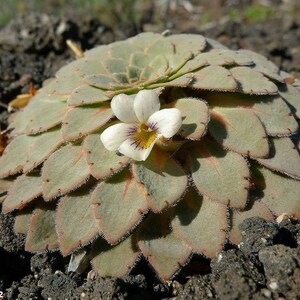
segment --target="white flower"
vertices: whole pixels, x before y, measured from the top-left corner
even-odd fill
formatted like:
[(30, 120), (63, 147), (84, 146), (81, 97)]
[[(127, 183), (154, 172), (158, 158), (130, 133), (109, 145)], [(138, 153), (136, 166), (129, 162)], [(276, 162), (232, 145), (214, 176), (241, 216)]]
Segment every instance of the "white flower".
[(182, 122), (181, 112), (177, 108), (164, 109), (160, 110), (160, 105), (159, 98), (156, 92), (151, 90), (141, 90), (133, 100), (130, 96), (123, 94), (118, 95), (113, 98), (111, 102), (111, 107), (113, 112), (118, 119), (123, 122), (111, 126), (104, 130), (100, 137), (106, 149), (113, 151), (117, 151), (135, 160), (140, 161), (146, 160), (157, 140), (163, 137), (168, 139), (175, 135), (181, 126)]

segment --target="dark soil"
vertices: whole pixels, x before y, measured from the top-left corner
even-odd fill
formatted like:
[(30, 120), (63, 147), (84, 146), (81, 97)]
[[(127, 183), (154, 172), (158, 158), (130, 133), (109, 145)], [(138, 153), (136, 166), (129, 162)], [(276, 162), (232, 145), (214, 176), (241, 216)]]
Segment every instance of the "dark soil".
[[(32, 254), (24, 252), (24, 237), (13, 233), (13, 217), (9, 215), (0, 215), (0, 291), (4, 291), (4, 299), (181, 299), (300, 299), (300, 222), (285, 220), (279, 224), (256, 218), (246, 220), (242, 225), (243, 239), (238, 248), (229, 245), (216, 259), (210, 260), (195, 255), (190, 265), (181, 271), (176, 281), (161, 284), (144, 259), (140, 261), (130, 275), (122, 278), (99, 278), (89, 270), (81, 275), (67, 272), (68, 258), (64, 258), (57, 252), (51, 252)], [(0, 31), (0, 102), (6, 104), (20, 93), (27, 93), (31, 80), (38, 89), (44, 80), (52, 76), (63, 65), (74, 57), (66, 46), (65, 39), (71, 39), (79, 43), (84, 50), (99, 44), (109, 43), (115, 40), (126, 38), (137, 33), (140, 29), (131, 24), (123, 24), (113, 30), (102, 25), (100, 21), (92, 19), (78, 20), (63, 19), (39, 14), (29, 14), (17, 18)], [(246, 26), (241, 24), (229, 22), (205, 31), (196, 25), (182, 28), (175, 21), (168, 24), (174, 32), (198, 32), (217, 39), (231, 48), (250, 48), (267, 56), (287, 71), (292, 72), (296, 77), (300, 77), (300, 22), (296, 20), (277, 20)], [(7, 114), (3, 109), (0, 118), (2, 129), (5, 124)]]

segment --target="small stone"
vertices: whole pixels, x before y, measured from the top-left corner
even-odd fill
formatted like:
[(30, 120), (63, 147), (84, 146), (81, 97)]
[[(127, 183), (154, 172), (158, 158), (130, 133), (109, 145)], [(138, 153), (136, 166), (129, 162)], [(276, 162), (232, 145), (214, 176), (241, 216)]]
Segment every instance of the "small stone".
[(279, 289), (278, 288), (278, 286), (277, 282), (271, 282), (269, 285), (269, 287), (273, 290)]

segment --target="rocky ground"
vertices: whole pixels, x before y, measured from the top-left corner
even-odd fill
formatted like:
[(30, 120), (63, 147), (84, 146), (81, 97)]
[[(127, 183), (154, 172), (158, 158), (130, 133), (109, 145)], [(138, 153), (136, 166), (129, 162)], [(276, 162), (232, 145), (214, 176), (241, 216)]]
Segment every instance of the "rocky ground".
[[(40, 253), (34, 255), (24, 252), (24, 237), (13, 234), (13, 217), (0, 215), (0, 291), (4, 291), (4, 299), (170, 299), (300, 299), (300, 222), (285, 220), (279, 224), (258, 219), (248, 219), (242, 224), (243, 240), (237, 249), (230, 244), (217, 258), (211, 261), (201, 257), (195, 256), (191, 267), (183, 268), (176, 281), (162, 284), (144, 260), (140, 261), (130, 275), (122, 278), (98, 278), (88, 271), (81, 275), (66, 272), (69, 259), (63, 259), (59, 253)], [(88, 49), (98, 44), (104, 44), (131, 36), (144, 29), (149, 28), (149, 23), (138, 27), (132, 24), (121, 24), (112, 30), (97, 20), (88, 18), (75, 21), (38, 14), (28, 14), (17, 18), (0, 30), (0, 105), (4, 106), (18, 94), (28, 92), (31, 81), (38, 89), (44, 80), (52, 76), (62, 65), (73, 59), (73, 54), (65, 45), (66, 39), (71, 39), (79, 43), (83, 49)], [(231, 48), (249, 48), (265, 55), (275, 62), (285, 70), (300, 78), (300, 22), (291, 18), (283, 18), (247, 26), (242, 24), (229, 21), (206, 29), (195, 24), (184, 28), (179, 26), (175, 19), (170, 18), (168, 26), (175, 32), (184, 32), (202, 33), (209, 37), (215, 38)], [(3, 108), (0, 115), (1, 129), (5, 128), (7, 113)], [(152, 26), (154, 30), (159, 28)]]

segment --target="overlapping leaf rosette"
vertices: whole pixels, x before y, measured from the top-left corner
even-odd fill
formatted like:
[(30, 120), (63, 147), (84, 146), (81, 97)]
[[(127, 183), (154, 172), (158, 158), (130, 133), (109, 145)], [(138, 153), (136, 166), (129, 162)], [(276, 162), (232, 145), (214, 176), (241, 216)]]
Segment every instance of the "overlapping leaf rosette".
[(69, 64), (58, 71), (55, 78), (40, 90), (25, 109), (12, 115), (10, 120), (11, 140), (0, 161), (2, 192), (9, 191), (1, 194), (3, 213), (14, 212), (16, 216), (15, 231), (26, 234), (26, 249), (33, 252), (57, 248), (66, 256), (86, 246), (94, 269), (102, 276), (121, 276), (128, 272), (141, 256), (145, 257), (162, 279), (170, 279), (196, 252), (211, 258), (217, 256), (226, 242), (239, 243), (241, 236), (238, 225), (246, 218), (256, 216), (271, 219), (283, 213), (296, 218), (300, 218), (300, 161), (297, 137), (300, 112), (300, 94), (296, 79), (281, 71), (263, 56), (247, 50), (231, 51), (217, 42), (199, 35), (187, 34), (165, 36), (151, 33), (144, 33), (127, 40), (99, 47), (85, 52), (84, 57)]

